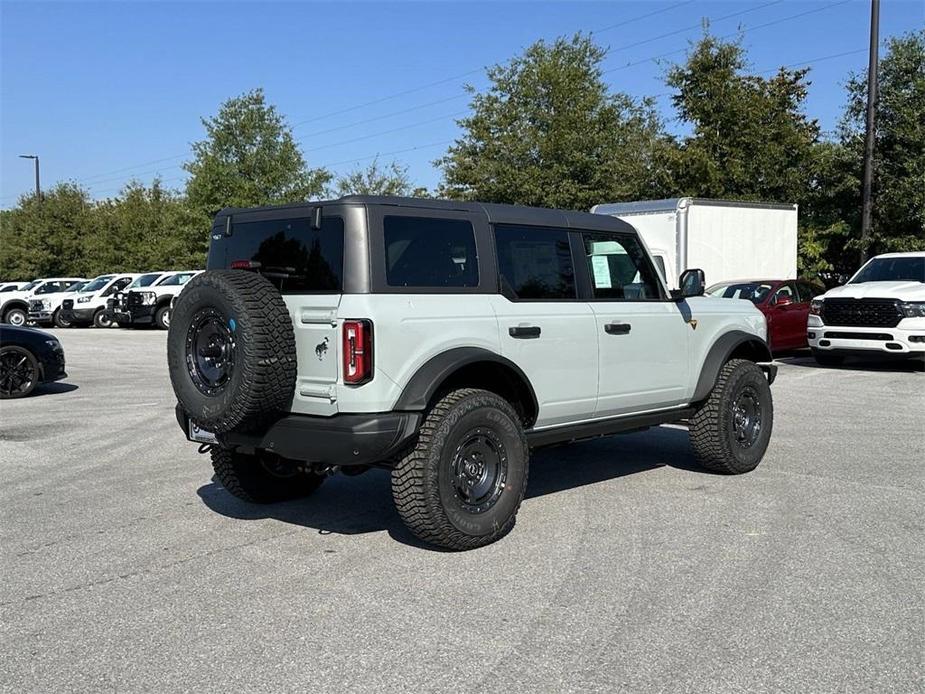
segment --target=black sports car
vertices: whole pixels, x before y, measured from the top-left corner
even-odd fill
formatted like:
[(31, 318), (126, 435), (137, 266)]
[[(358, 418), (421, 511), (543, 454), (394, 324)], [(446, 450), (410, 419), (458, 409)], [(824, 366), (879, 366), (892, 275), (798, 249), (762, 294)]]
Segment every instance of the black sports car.
[(0, 328), (0, 400), (27, 396), (40, 384), (59, 380), (66, 377), (64, 351), (58, 339), (52, 334), (36, 329), (2, 324)]

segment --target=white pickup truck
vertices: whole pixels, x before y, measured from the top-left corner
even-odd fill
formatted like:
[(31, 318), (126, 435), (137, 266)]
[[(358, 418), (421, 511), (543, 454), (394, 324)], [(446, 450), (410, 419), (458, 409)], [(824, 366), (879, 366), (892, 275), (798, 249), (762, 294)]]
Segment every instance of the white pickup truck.
[(871, 259), (844, 285), (830, 290), (812, 301), (807, 328), (807, 340), (817, 362), (824, 365), (838, 365), (848, 356), (886, 358), (893, 357), (925, 360), (925, 252), (881, 254)]

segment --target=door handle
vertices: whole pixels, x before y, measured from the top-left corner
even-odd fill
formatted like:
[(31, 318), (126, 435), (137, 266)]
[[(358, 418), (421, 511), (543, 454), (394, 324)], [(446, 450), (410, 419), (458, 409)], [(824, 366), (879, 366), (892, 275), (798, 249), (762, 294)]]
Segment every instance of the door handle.
[(513, 326), (509, 328), (509, 335), (514, 338), (525, 339), (540, 337), (541, 329), (539, 326)]
[(614, 335), (625, 335), (630, 333), (631, 329), (631, 324), (625, 323), (609, 323), (604, 325), (604, 330), (607, 334)]

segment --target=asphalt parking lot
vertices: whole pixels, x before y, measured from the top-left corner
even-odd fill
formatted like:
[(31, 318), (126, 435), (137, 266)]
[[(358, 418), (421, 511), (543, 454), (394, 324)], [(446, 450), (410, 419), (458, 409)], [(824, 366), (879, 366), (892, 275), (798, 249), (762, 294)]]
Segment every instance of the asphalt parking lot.
[(538, 452), (533, 459), (529, 491), (513, 534), (493, 546), (462, 554), (422, 548), (404, 529), (392, 505), (386, 472), (329, 479), (316, 496), (303, 502), (255, 508), (238, 501), (212, 482), (209, 461), (185, 441), (176, 424), (164, 355), (166, 334), (154, 331), (57, 330), (66, 349), (70, 378), (27, 399), (0, 404), (0, 690), (12, 692), (89, 691), (372, 691), (895, 692), (925, 691), (925, 373), (900, 365), (818, 369), (807, 356), (783, 359), (775, 386), (776, 422), (769, 454), (755, 473), (733, 478), (699, 471), (682, 428), (672, 427)]

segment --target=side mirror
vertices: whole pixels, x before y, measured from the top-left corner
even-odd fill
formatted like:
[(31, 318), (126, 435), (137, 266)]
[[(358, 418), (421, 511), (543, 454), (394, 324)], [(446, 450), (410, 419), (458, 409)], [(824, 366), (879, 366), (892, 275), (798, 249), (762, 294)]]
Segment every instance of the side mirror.
[(776, 297), (774, 301), (774, 305), (779, 308), (784, 307), (790, 305), (794, 303), (793, 298), (789, 296), (784, 295)]
[(679, 281), (680, 289), (670, 291), (672, 298), (676, 300), (681, 300), (688, 297), (703, 296), (705, 289), (705, 275), (702, 269), (687, 269), (681, 275)]

